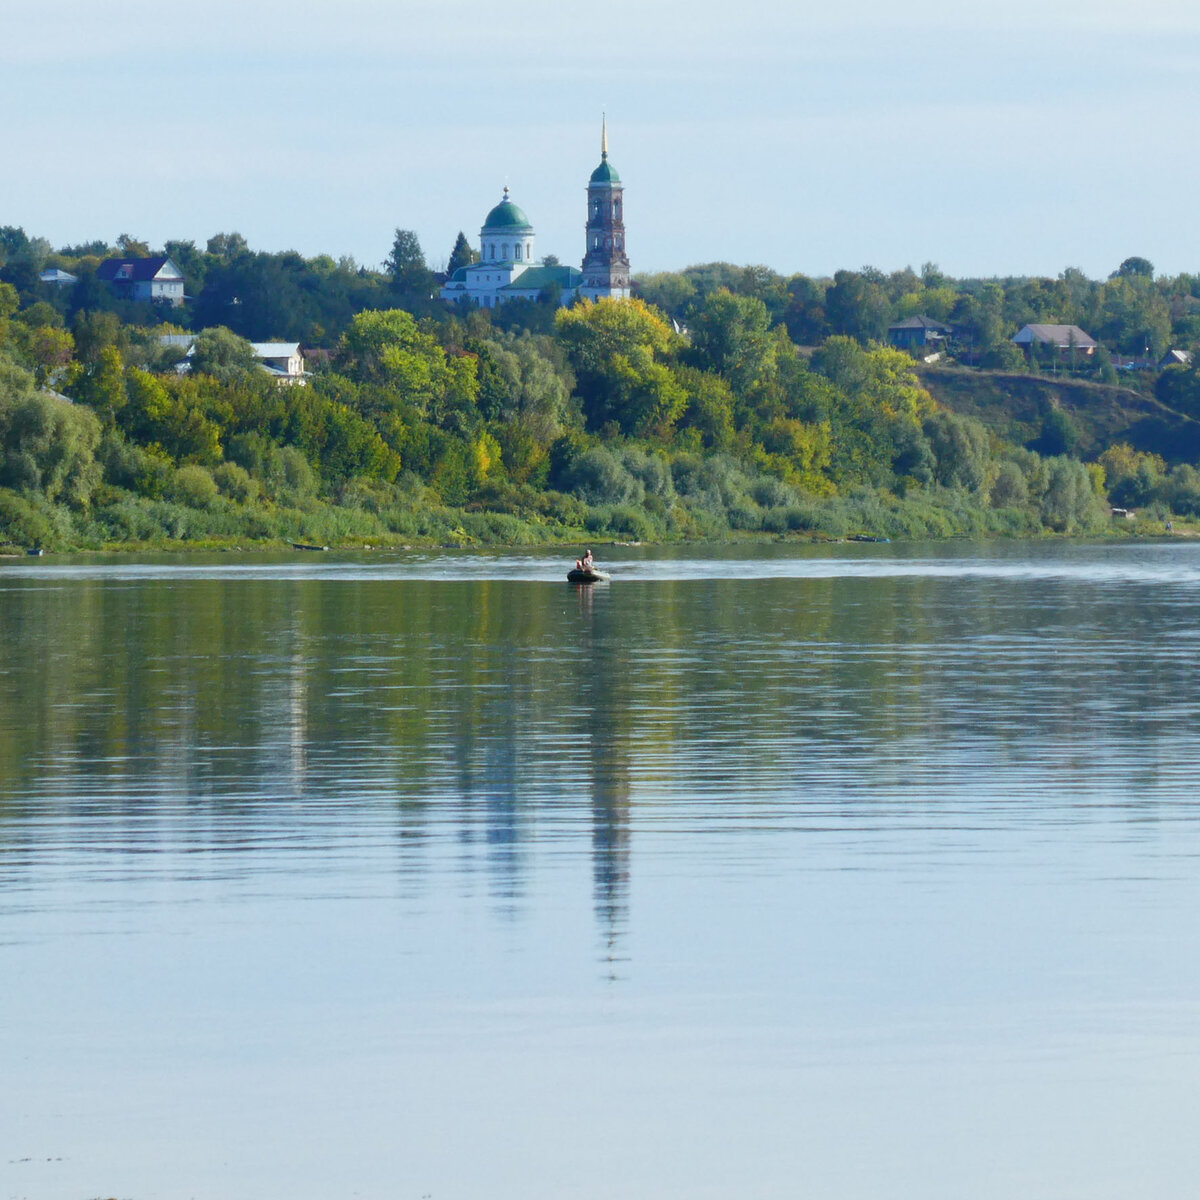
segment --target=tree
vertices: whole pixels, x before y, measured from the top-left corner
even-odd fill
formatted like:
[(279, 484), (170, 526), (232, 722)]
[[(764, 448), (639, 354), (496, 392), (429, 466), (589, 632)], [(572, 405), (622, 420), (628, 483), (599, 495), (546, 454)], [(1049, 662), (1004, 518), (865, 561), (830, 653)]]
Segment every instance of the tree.
[(458, 269), (470, 265), (479, 260), (479, 255), (471, 246), (463, 232), (459, 231), (447, 265), (447, 274), (452, 277)]
[(828, 321), (835, 333), (851, 336), (861, 341), (882, 340), (886, 334), (891, 308), (887, 295), (881, 285), (865, 270), (861, 273), (840, 270), (835, 274), (833, 286), (828, 289), (825, 298), (825, 308)]
[(642, 301), (604, 298), (594, 303), (586, 302), (558, 311), (555, 319), (558, 338), (577, 377), (577, 385), (588, 421), (597, 429), (613, 420), (624, 432), (664, 430), (683, 413), (688, 394), (663, 364), (675, 353), (680, 340), (660, 314)]
[(1136, 277), (1143, 277), (1151, 280), (1154, 275), (1154, 265), (1145, 257), (1133, 256), (1124, 260), (1110, 278), (1119, 277), (1123, 278)]
[(223, 383), (233, 383), (244, 379), (258, 368), (258, 361), (252, 345), (223, 326), (216, 326), (202, 331), (197, 337), (191, 359), (191, 369), (194, 373), (207, 375)]
[(224, 262), (228, 262), (248, 252), (249, 248), (245, 238), (238, 232), (214, 234), (208, 241), (206, 245), (206, 252)]
[(1154, 500), (1163, 484), (1166, 471), (1165, 461), (1159, 455), (1137, 451), (1127, 443), (1114, 443), (1098, 459), (1104, 470), (1110, 497), (1117, 504), (1124, 507), (1133, 507), (1146, 504)]
[(0, 486), (39, 492), (50, 500), (62, 499), (75, 505), (85, 505), (100, 480), (101, 470), (94, 457), (102, 433), (96, 416), (87, 409), (36, 388), (33, 378), (13, 365), (0, 361)]
[(435, 287), (433, 273), (428, 269), (416, 232), (397, 228), (391, 250), (383, 268), (391, 279), (393, 291), (400, 295), (416, 299), (429, 299)]
[(74, 339), (69, 331), (43, 324), (31, 330), (29, 337), (29, 353), (35, 364), (35, 376), (39, 385), (44, 385), (58, 376), (70, 363), (74, 347)]
[(773, 380), (775, 368), (775, 344), (770, 336), (770, 319), (765, 303), (760, 299), (735, 295), (727, 289), (720, 289), (708, 296), (701, 307), (689, 316), (692, 346), (691, 356), (696, 366), (716, 372), (726, 379), (738, 399), (748, 400), (754, 392), (767, 387)]
[(923, 428), (936, 460), (934, 475), (936, 482), (946, 487), (959, 487), (978, 492), (986, 482), (986, 470), (990, 449), (988, 434), (980, 423), (967, 417), (947, 411), (937, 411), (925, 419)]
[(1096, 494), (1093, 479), (1085, 465), (1067, 457), (1057, 457), (1046, 460), (1047, 481), (1041, 500), (1041, 520), (1050, 528), (1060, 532), (1073, 532), (1081, 528), (1089, 528), (1096, 523), (1100, 515), (1099, 498)]
[(151, 252), (148, 244), (133, 237), (126, 233), (122, 233), (117, 240), (117, 246), (122, 256), (128, 258), (145, 258), (150, 256)]

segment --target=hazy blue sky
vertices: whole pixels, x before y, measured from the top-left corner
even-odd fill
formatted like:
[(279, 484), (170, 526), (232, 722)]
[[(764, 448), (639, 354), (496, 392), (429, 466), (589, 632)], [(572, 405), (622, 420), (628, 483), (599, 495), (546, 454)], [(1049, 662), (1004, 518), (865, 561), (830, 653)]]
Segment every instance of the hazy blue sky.
[(460, 227), (472, 238), (506, 182), (537, 228), (538, 250), (572, 262), (583, 256), (584, 183), (598, 159), (600, 111), (608, 111), (611, 155), (627, 186), (628, 245), (635, 272), (721, 259), (818, 274), (869, 263), (888, 270), (933, 259), (952, 274), (1057, 273), (1070, 264), (1104, 276), (1129, 254), (1145, 254), (1163, 271), (1200, 270), (1200, 235), (1194, 213), (1200, 182), (1200, 5), (1193, 0), (1024, 0), (925, 6), (880, 1), (678, 0), (342, 0), (299, 5), (278, 0), (108, 0), (0, 0), (0, 71), (7, 115), (0, 159), (0, 224), (18, 224), (59, 244), (130, 232), (153, 243), (238, 229), (257, 248), (384, 259), (396, 225), (416, 230), (434, 266), (444, 260)]

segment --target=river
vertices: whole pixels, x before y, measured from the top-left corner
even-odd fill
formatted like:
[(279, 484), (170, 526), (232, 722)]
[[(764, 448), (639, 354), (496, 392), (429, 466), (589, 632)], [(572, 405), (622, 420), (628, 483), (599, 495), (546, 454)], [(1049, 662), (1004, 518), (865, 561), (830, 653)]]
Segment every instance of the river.
[(1042, 543), (601, 549), (611, 584), (568, 586), (565, 561), (540, 552), (435, 552), (48, 558), (0, 563), (0, 1200), (555, 1199), (1029, 1200), (1190, 1194), (1200, 1162), (1194, 1126), (1200, 1068), (1200, 544)]

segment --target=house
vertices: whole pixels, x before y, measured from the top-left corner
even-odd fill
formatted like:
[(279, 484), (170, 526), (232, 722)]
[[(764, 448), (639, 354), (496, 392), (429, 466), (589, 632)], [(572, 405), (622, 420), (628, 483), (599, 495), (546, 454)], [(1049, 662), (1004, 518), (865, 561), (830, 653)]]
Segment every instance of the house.
[(1011, 340), (1024, 350), (1027, 355), (1032, 353), (1032, 346), (1052, 346), (1065, 355), (1073, 351), (1089, 356), (1093, 355), (1098, 343), (1077, 325), (1047, 324), (1035, 324), (1026, 324)]
[(1164, 369), (1170, 366), (1187, 366), (1191, 364), (1192, 360), (1192, 355), (1190, 351), (1178, 349), (1170, 349), (1158, 363), (1158, 369)]
[(923, 315), (915, 315), (888, 327), (888, 337), (890, 342), (897, 347), (908, 349), (919, 346), (943, 342), (953, 334), (953, 327)]
[(169, 257), (159, 256), (148, 258), (111, 258), (104, 261), (97, 270), (97, 278), (106, 283), (122, 296), (131, 300), (165, 302), (177, 307), (184, 302), (184, 279), (182, 273)]
[(47, 268), (40, 273), (39, 278), (42, 283), (60, 287), (73, 285), (78, 281), (77, 276), (57, 268)]
[(269, 342), (271, 343), (251, 343), (261, 366), (281, 384), (305, 384), (304, 358), (300, 351), (300, 343)]
[[(269, 342), (250, 344), (261, 367), (280, 384), (298, 384), (302, 386), (307, 382), (304, 356), (298, 343)], [(165, 347), (172, 347), (182, 352), (184, 357), (175, 368), (182, 375), (190, 370), (197, 335), (193, 333), (178, 334), (159, 334), (159, 344)]]

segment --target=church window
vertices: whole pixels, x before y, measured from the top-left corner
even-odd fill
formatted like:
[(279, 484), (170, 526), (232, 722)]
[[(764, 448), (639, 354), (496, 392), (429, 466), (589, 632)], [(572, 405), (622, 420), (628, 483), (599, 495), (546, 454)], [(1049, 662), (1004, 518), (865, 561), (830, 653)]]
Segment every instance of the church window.
[(520, 261), (522, 256), (520, 243), (515, 246), (515, 259)]
[(502, 255), (504, 259), (507, 259), (509, 255), (509, 247), (507, 243), (502, 245)]

